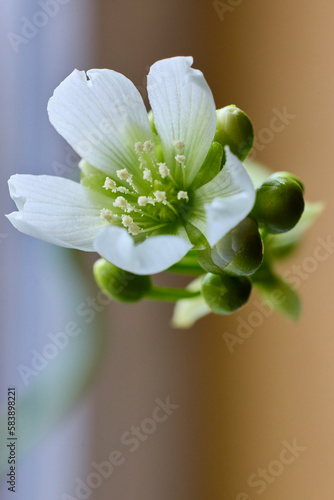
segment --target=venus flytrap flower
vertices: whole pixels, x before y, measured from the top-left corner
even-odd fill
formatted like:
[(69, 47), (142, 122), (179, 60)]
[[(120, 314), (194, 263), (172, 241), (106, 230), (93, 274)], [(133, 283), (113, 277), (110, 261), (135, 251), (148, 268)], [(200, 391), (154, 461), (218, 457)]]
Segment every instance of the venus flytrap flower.
[(83, 159), (80, 165), (82, 176), (82, 184), (52, 176), (14, 175), (9, 182), (10, 193), (19, 210), (7, 216), (17, 229), (27, 234), (61, 246), (97, 252), (114, 265), (136, 275), (147, 275), (163, 271), (182, 259), (192, 247), (201, 247), (204, 242), (213, 246), (248, 215), (254, 205), (255, 193), (251, 180), (239, 159), (225, 148), (226, 162), (221, 170), (223, 147), (213, 141), (216, 129), (216, 110), (212, 94), (201, 72), (191, 68), (193, 60), (189, 57), (177, 57), (156, 62), (151, 68), (148, 77), (148, 93), (153, 115), (155, 134), (140, 94), (134, 85), (123, 75), (111, 70), (91, 70), (86, 73), (76, 70), (59, 85), (49, 102), (48, 110), (51, 123)]

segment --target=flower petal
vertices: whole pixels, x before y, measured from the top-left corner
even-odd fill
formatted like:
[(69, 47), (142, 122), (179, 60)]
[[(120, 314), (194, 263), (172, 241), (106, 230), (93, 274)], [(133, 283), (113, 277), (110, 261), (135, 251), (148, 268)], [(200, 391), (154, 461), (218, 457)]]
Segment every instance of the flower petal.
[(188, 220), (203, 233), (211, 246), (215, 245), (218, 241), (247, 216), (253, 207), (255, 200), (255, 191), (251, 180), (243, 165), (238, 158), (231, 153), (228, 147), (225, 147), (226, 163), (221, 171), (214, 179), (197, 190), (194, 196), (194, 210)]
[(192, 245), (184, 239), (178, 236), (172, 235), (162, 235), (149, 237), (141, 243), (135, 245), (133, 239), (124, 228), (109, 226), (104, 228), (95, 240), (95, 250), (108, 261), (120, 268), (138, 275), (148, 275), (158, 273), (165, 270), (180, 260), (190, 249)]
[(100, 217), (101, 208), (112, 208), (111, 202), (109, 198), (94, 192), (71, 180), (51, 176), (15, 175), (9, 179), (10, 194), (20, 211), (12, 213), (6, 216), (17, 230), (50, 243), (69, 248), (75, 248), (86, 251), (94, 251), (93, 241), (101, 229), (106, 224)]
[(138, 161), (134, 151), (135, 142), (148, 140), (152, 138), (152, 134), (145, 106), (140, 94), (131, 81), (121, 74), (114, 71), (105, 69), (101, 70), (94, 69), (87, 72), (88, 80), (84, 71), (75, 70), (58, 86), (48, 104), (48, 111), (50, 120), (53, 125), (79, 155), (95, 167), (110, 175), (118, 169), (127, 168), (132, 172)]
[[(175, 152), (174, 142), (181, 140), (186, 144), (182, 153), (186, 158), (185, 163), (186, 187), (190, 185), (204, 161), (214, 137), (216, 126), (216, 112), (214, 100), (210, 89), (201, 71), (190, 68), (194, 60), (190, 57), (175, 57), (156, 62), (151, 68), (148, 77), (148, 92), (153, 114), (154, 122), (158, 133), (161, 139), (165, 161), (175, 172)], [(179, 171), (182, 176), (182, 166)]]

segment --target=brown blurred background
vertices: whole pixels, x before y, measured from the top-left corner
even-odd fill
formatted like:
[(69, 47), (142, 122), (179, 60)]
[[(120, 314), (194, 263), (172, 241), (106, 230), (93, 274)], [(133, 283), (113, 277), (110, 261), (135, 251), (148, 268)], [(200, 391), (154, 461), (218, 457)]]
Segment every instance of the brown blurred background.
[[(326, 200), (326, 210), (309, 233), (302, 248), (283, 268), (290, 270), (294, 264), (301, 266), (300, 291), (303, 302), (302, 320), (296, 324), (275, 314), (268, 316), (231, 354), (223, 338), (223, 332), (237, 333), (239, 315), (204, 319), (192, 330), (176, 331), (167, 327), (172, 307), (150, 303), (130, 307), (113, 306), (110, 319), (113, 331), (106, 362), (96, 385), (96, 459), (101, 460), (118, 444), (120, 435), (150, 415), (157, 399), (169, 396), (180, 408), (143, 443), (96, 493), (96, 498), (152, 499), (245, 500), (257, 498), (295, 500), (332, 499), (334, 494), (334, 408), (333, 403), (334, 379), (333, 286), (334, 256), (328, 250), (328, 259), (311, 266), (310, 260), (318, 243), (317, 238), (334, 238), (332, 221), (333, 203), (332, 133), (334, 64), (332, 54), (334, 43), (334, 3), (328, 0), (295, 2), (267, 2), (259, 0), (227, 0), (220, 2), (167, 0), (163, 2), (119, 0), (100, 1), (100, 50), (98, 66), (116, 69), (131, 78), (145, 97), (145, 78), (149, 66), (158, 59), (178, 55), (193, 55), (195, 67), (202, 70), (214, 94), (217, 108), (233, 103), (245, 110), (253, 120), (258, 143), (256, 158), (274, 170), (289, 170), (300, 176), (305, 183), (307, 200)], [(292, 116), (279, 134), (267, 132), (276, 110), (285, 110)], [(292, 464), (281, 466), (275, 462), (287, 443), (301, 446)], [(247, 321), (254, 309), (254, 297), (240, 315)], [(253, 485), (246, 483), (251, 474), (261, 474), (260, 468), (268, 470), (266, 478), (253, 478)]]

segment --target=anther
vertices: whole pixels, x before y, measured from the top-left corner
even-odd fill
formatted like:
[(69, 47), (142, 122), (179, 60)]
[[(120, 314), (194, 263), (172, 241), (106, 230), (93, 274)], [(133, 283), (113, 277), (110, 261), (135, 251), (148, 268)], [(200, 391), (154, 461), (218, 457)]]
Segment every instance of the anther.
[(186, 157), (183, 155), (179, 155), (179, 154), (175, 156), (175, 159), (178, 163), (183, 164), (185, 163)]
[(127, 215), (123, 214), (122, 217), (122, 222), (125, 227), (127, 227), (131, 226), (132, 223), (133, 225), (133, 221), (132, 217), (131, 217)]
[(174, 142), (174, 144), (175, 150), (179, 153), (181, 153), (183, 150), (185, 146), (185, 145), (184, 141), (180, 140), (178, 140)]
[(118, 170), (117, 169), (116, 173), (119, 178), (119, 179), (129, 181), (127, 180), (131, 180), (132, 175), (130, 174), (129, 173), (125, 167), (124, 169)]
[(143, 146), (142, 142), (136, 142), (134, 148), (137, 155), (138, 155), (142, 154), (143, 150)]
[(166, 178), (170, 173), (170, 171), (166, 164), (164, 163), (158, 163), (159, 168), (159, 172), (162, 178)]
[(183, 199), (187, 200), (189, 199), (188, 194), (186, 191), (179, 191), (177, 195), (177, 199), (179, 200)]
[(163, 202), (161, 203), (165, 204), (167, 203), (166, 194), (164, 191), (155, 191), (154, 193), (155, 199), (156, 197), (157, 202)]
[(145, 181), (146, 180), (150, 182), (152, 182), (153, 179), (151, 171), (149, 169), (145, 169), (143, 173), (143, 177)]
[(153, 151), (154, 147), (154, 146), (153, 142), (149, 140), (150, 141), (145, 141), (144, 146), (144, 148), (143, 148), (146, 153), (151, 153)]
[(134, 223), (132, 223), (128, 228), (128, 230), (129, 234), (133, 235), (135, 236), (136, 234), (137, 236), (140, 231), (140, 229), (138, 225)]
[(138, 205), (141, 206), (146, 206), (149, 201), (149, 199), (145, 196), (142, 196), (138, 197)]
[(118, 197), (117, 197), (113, 204), (115, 207), (120, 208), (124, 210), (126, 210), (128, 207), (128, 203), (126, 199), (124, 197), (120, 196)]
[(114, 215), (111, 210), (105, 208), (103, 209), (102, 209), (100, 213), (100, 217), (105, 221), (107, 222), (111, 222), (114, 218)]
[(107, 176), (104, 184), (103, 187), (108, 190), (112, 190), (114, 193), (116, 190), (116, 182), (108, 177)]

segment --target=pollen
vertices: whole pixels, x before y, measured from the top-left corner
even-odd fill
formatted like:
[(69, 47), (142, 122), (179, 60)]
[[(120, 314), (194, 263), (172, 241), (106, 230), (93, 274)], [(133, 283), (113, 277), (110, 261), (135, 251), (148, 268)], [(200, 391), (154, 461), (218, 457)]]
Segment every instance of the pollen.
[(143, 177), (145, 181), (146, 180), (150, 182), (152, 182), (153, 179), (151, 171), (149, 169), (145, 169), (143, 173)]
[(141, 206), (146, 206), (149, 201), (149, 199), (145, 196), (142, 196), (138, 197), (138, 205)]
[(179, 154), (175, 156), (175, 159), (178, 163), (183, 164), (185, 163), (186, 157), (183, 155), (179, 155)]
[(119, 179), (129, 181), (127, 180), (131, 180), (132, 175), (130, 174), (129, 173), (126, 168), (120, 170), (119, 171), (118, 169), (116, 173)]
[(164, 163), (158, 163), (159, 168), (159, 172), (162, 178), (166, 178), (170, 173), (170, 171), (166, 164)]
[(135, 151), (135, 152), (137, 155), (141, 155), (143, 151), (144, 147), (142, 143), (143, 142), (136, 142), (134, 147)]
[(101, 210), (100, 215), (101, 219), (102, 219), (107, 222), (111, 222), (114, 218), (114, 215), (111, 210), (105, 208)]
[(129, 234), (134, 235), (138, 235), (139, 231), (140, 233), (140, 229), (139, 227), (136, 223), (132, 223), (128, 228), (128, 230)]
[(189, 200), (188, 193), (185, 191), (179, 191), (177, 195), (177, 199), (180, 200), (182, 199)]
[(161, 203), (165, 204), (167, 203), (166, 194), (164, 191), (155, 191), (154, 193), (155, 199), (156, 197), (157, 202), (163, 202)]
[(122, 222), (125, 227), (127, 227), (131, 226), (132, 223), (133, 225), (133, 221), (132, 217), (131, 217), (127, 215), (123, 214), (122, 217)]
[(107, 176), (104, 184), (103, 187), (108, 190), (116, 191), (116, 182), (108, 177)]
[(154, 145), (152, 141), (148, 140), (150, 141), (145, 141), (143, 149), (144, 149), (144, 152), (148, 153), (152, 153), (154, 149)]
[(185, 146), (185, 145), (184, 141), (180, 140), (178, 140), (174, 142), (174, 144), (175, 150), (179, 153), (181, 153), (183, 150)]

